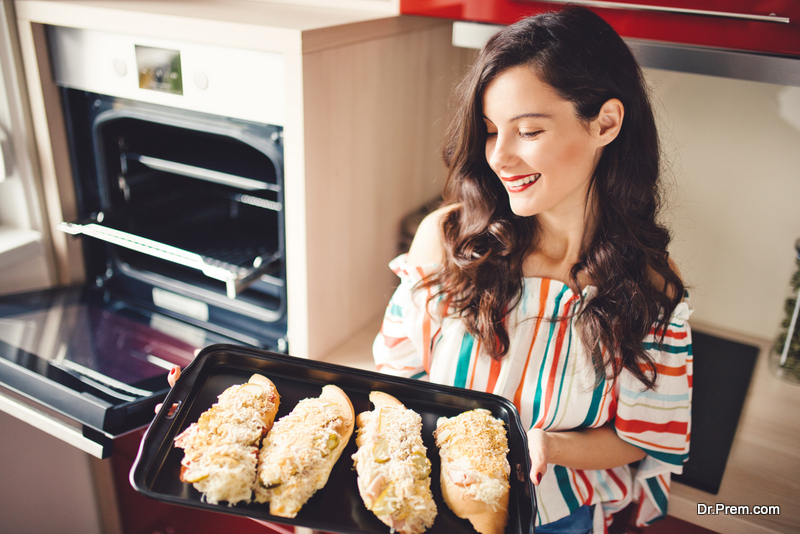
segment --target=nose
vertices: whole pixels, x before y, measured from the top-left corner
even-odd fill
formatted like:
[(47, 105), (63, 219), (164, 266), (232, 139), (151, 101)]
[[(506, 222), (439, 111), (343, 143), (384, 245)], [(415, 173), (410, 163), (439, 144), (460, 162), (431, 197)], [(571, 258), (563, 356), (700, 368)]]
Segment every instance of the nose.
[(510, 142), (502, 134), (498, 134), (493, 137), (488, 138), (486, 144), (486, 158), (490, 167), (496, 171), (500, 171), (509, 167), (513, 164), (514, 158), (514, 153)]

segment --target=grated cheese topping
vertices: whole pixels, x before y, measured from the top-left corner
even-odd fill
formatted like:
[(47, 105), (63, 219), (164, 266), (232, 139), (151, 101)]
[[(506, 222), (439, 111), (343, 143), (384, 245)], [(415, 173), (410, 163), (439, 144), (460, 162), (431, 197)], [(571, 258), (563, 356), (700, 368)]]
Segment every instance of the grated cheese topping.
[(441, 417), (437, 422), (437, 428), (434, 434), (441, 458), (443, 476), (447, 473), (461, 473), (461, 482), (456, 482), (457, 486), (462, 489), (461, 497), (477, 500), (495, 507), (502, 496), (509, 491), (509, 482), (510, 466), (507, 458), (508, 448), (506, 430), (502, 421), (492, 416), (488, 410), (478, 409), (462, 413), (452, 418)]
[(313, 494), (324, 486), (339, 454), (334, 454), (340, 443), (340, 433), (346, 428), (346, 419), (339, 404), (319, 398), (302, 399), (291, 412), (277, 421), (271, 431), (263, 441), (258, 463), (259, 483), (256, 489), (255, 498), (258, 502), (270, 502), (270, 513), (282, 517), (294, 517)]
[(266, 416), (275, 406), (276, 392), (267, 392), (265, 387), (257, 388), (236, 385), (228, 388), (219, 395), (216, 403), (174, 439), (175, 446), (184, 449), (184, 456), (182, 460), (182, 479), (190, 483), (203, 494), (202, 498), (213, 505), (225, 500), (230, 505), (251, 500), (256, 478), (256, 460), (260, 441), (267, 428)]
[(358, 476), (358, 488), (366, 507), (392, 528), (404, 534), (418, 534), (431, 527), (437, 514), (437, 509), (431, 491), (430, 469), (431, 463), (421, 437), (422, 421), (419, 414), (402, 406), (384, 406), (368, 413), (368, 422), (358, 429), (356, 442), (359, 447), (353, 458)]

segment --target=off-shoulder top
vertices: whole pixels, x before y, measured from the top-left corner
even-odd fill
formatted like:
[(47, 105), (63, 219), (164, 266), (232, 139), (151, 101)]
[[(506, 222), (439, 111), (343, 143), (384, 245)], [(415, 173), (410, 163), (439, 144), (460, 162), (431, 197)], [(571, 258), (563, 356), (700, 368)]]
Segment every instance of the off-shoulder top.
[(382, 327), (373, 344), (374, 361), (381, 372), (497, 394), (511, 400), (518, 409), (524, 428), (538, 427), (550, 432), (602, 426), (612, 421), (619, 437), (648, 453), (633, 473), (629, 465), (605, 470), (580, 470), (550, 464), (537, 490), (537, 525), (553, 522), (572, 513), (584, 504), (595, 505), (594, 532), (602, 534), (616, 512), (627, 506), (635, 496), (639, 506), (636, 523), (642, 527), (666, 515), (671, 473), (680, 474), (689, 452), (692, 387), (692, 343), (688, 319), (693, 309), (687, 296), (675, 309), (662, 344), (654, 329), (643, 341), (643, 346), (654, 359), (658, 373), (657, 387), (649, 391), (625, 369), (615, 381), (605, 380), (596, 388), (593, 366), (580, 340), (573, 312), (594, 294), (595, 287), (586, 287), (581, 296), (561, 282), (544, 278), (525, 278), (521, 300), (505, 319), (511, 348), (502, 360), (492, 360), (457, 317), (441, 317), (427, 304), (428, 290), (413, 291), (415, 284), (434, 270), (436, 265), (411, 268), (402, 254), (389, 264), (401, 281), (387, 307)]

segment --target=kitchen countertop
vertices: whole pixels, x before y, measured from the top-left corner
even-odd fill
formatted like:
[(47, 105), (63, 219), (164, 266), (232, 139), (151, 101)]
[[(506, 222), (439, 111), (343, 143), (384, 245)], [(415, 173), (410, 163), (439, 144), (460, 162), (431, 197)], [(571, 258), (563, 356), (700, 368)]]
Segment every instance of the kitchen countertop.
[[(761, 348), (719, 492), (715, 495), (678, 483), (673, 483), (668, 515), (720, 533), (739, 534), (783, 533), (796, 530), (800, 524), (800, 505), (797, 500), (800, 490), (800, 392), (800, 386), (777, 379), (769, 366), (768, 358), (771, 341), (738, 334), (708, 325), (693, 322), (692, 327), (698, 331), (744, 343), (755, 345)], [(371, 349), (373, 340), (380, 328), (382, 317), (377, 317), (347, 342), (329, 354), (324, 361), (374, 371)], [(729, 506), (740, 505), (755, 506), (780, 505), (780, 515), (698, 515), (698, 504), (716, 505), (718, 503)]]

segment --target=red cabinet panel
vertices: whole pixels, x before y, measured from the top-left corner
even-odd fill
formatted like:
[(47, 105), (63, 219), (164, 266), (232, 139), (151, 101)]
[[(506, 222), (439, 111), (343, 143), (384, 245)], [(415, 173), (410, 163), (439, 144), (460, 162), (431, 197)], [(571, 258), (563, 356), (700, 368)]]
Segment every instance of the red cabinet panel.
[[(604, 18), (624, 37), (735, 50), (794, 56), (800, 56), (800, 0), (650, 0), (607, 1), (590, 1), (590, 8)], [(563, 3), (520, 0), (401, 0), (400, 9), (402, 14), (432, 16), (459, 20), (501, 24), (509, 24), (528, 15), (560, 8)], [(765, 17), (769, 20), (752, 20), (748, 17)], [(699, 15), (693, 11), (712, 12)], [(673, 10), (686, 10), (691, 12), (683, 13)], [(596, 7), (602, 3), (609, 7)]]

